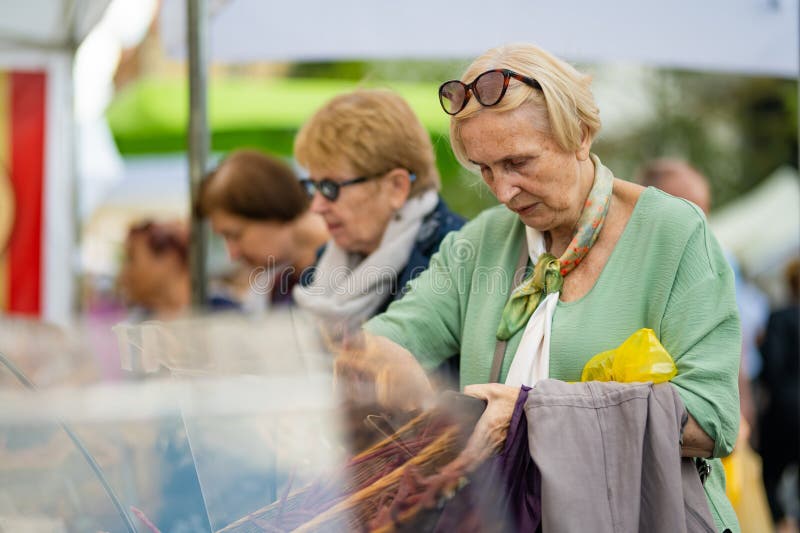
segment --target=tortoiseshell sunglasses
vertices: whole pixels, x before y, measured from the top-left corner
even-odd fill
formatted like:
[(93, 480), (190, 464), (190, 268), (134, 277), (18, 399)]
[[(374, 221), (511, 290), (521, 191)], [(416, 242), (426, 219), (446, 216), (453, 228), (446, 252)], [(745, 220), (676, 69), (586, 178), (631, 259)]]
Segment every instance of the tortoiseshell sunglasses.
[(540, 84), (534, 79), (517, 73), (508, 69), (493, 69), (482, 73), (469, 84), (465, 84), (459, 80), (452, 80), (444, 82), (439, 88), (439, 100), (444, 111), (450, 115), (454, 115), (461, 111), (467, 104), (473, 93), (478, 101), (482, 106), (492, 106), (501, 101), (507, 90), (511, 77), (536, 89), (542, 90)]

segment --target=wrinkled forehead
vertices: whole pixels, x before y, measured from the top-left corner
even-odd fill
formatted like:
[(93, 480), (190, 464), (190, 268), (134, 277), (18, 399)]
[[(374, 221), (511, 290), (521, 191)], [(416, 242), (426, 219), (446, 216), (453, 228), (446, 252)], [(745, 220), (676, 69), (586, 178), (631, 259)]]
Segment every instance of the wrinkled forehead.
[(550, 134), (549, 122), (547, 112), (534, 103), (526, 103), (518, 107), (507, 109), (496, 109), (492, 107), (485, 107), (467, 117), (460, 120), (458, 124), (459, 133), (463, 141), (465, 134), (475, 139), (482, 139), (486, 142), (510, 142), (528, 137), (534, 132), (546, 135)]
[(465, 121), (477, 116), (496, 114), (502, 115), (521, 110), (528, 113), (534, 125), (539, 131), (550, 132), (550, 121), (546, 103), (541, 93), (516, 80), (510, 80), (508, 88), (504, 96), (497, 104), (490, 106), (482, 106), (476, 98), (471, 98), (461, 112), (451, 117), (451, 126), (457, 130), (461, 129)]

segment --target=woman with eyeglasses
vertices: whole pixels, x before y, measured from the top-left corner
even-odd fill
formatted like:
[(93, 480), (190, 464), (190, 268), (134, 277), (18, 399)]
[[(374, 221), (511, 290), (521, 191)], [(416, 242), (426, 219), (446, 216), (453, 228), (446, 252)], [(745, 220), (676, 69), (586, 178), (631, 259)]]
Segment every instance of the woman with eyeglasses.
[(329, 334), (337, 338), (361, 326), (364, 321), (385, 310), (390, 303), (402, 296), (405, 285), (427, 268), (429, 260), (446, 234), (461, 227), (463, 219), (449, 210), (438, 193), (440, 185), (432, 144), (428, 133), (406, 101), (391, 90), (361, 89), (335, 97), (315, 113), (297, 134), (294, 150), (296, 161), (308, 171), (308, 177), (302, 181), (311, 200), (310, 210), (323, 218), (331, 237), (316, 266), (312, 283), (294, 290), (295, 302), (322, 320)]
[(602, 123), (590, 86), (590, 77), (533, 45), (519, 44), (490, 49), (471, 64), (461, 78), (441, 84), (439, 95), (443, 110), (451, 116), (451, 143), (458, 160), (468, 169), (478, 172), (500, 203), (444, 239), (428, 270), (416, 280), (404, 298), (365, 325), (367, 349), (343, 355), (336, 363), (341, 379), (356, 375), (393, 376), (395, 382), (377, 396), (404, 404), (424, 402), (431, 392), (423, 370), (435, 367), (447, 354), (460, 353), (460, 383), (467, 393), (489, 402), (463, 457), (476, 464), (502, 448), (521, 388), (549, 378), (566, 382), (579, 381), (583, 367), (593, 355), (617, 347), (639, 328), (651, 328), (677, 363), (678, 375), (670, 381), (690, 414), (682, 431), (682, 456), (713, 458), (705, 490), (718, 531), (738, 527), (724, 488), (724, 473), (718, 458), (729, 454), (736, 439), (739, 416), (737, 384), (740, 338), (732, 272), (700, 209), (686, 201), (617, 178), (591, 150)]

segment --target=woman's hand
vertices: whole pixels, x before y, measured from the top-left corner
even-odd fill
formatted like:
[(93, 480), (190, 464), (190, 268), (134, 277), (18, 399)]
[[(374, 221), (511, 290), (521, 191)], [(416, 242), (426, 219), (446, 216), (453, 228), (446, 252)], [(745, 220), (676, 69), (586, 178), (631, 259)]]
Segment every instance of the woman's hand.
[(448, 472), (458, 472), (462, 475), (473, 471), (484, 461), (492, 455), (501, 451), (506, 439), (508, 431), (520, 389), (502, 384), (493, 383), (467, 386), (464, 390), (465, 394), (487, 401), (486, 409), (476, 425), (474, 430), (461, 454), (444, 469)]
[(425, 372), (414, 356), (404, 348), (386, 338), (363, 333), (357, 340), (350, 339), (347, 347), (338, 354), (334, 363), (334, 374), (336, 388), (345, 399), (360, 404), (377, 403), (385, 407), (406, 410), (411, 410), (424, 407), (433, 402), (433, 390)]
[(681, 453), (681, 457), (695, 457), (708, 458), (712, 456), (715, 444), (711, 437), (705, 432), (690, 414), (683, 431)]

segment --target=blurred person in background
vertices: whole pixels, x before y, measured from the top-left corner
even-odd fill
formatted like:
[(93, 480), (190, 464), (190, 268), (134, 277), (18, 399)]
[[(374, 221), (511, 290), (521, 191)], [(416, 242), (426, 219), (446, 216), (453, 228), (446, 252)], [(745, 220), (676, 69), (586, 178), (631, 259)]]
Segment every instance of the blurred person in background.
[(711, 196), (711, 189), (706, 177), (687, 162), (676, 158), (662, 158), (647, 162), (637, 173), (637, 182), (646, 187), (652, 186), (676, 197), (688, 200), (698, 206), (707, 216), (712, 205)]
[(270, 304), (292, 303), (291, 289), (297, 284), (305, 285), (309, 281), (321, 247), (329, 239), (324, 220), (308, 210), (309, 200), (296, 175), (288, 165), (277, 159), (255, 150), (244, 149), (231, 152), (204, 180), (199, 197), (199, 212), (210, 220), (212, 230), (223, 238), (231, 260), (239, 260), (251, 267), (251, 280), (259, 286), (255, 289), (268, 293)]
[[(739, 383), (742, 415), (752, 428), (756, 423), (755, 407), (751, 392), (750, 381), (756, 378), (761, 367), (761, 356), (756, 342), (764, 328), (769, 310), (768, 299), (764, 293), (744, 277), (734, 255), (726, 252), (726, 257), (734, 272), (736, 284), (736, 295), (742, 331), (742, 357)], [(712, 205), (711, 189), (706, 177), (687, 162), (676, 158), (663, 158), (650, 161), (639, 169), (636, 181), (644, 186), (652, 186), (674, 196), (688, 200), (696, 205), (708, 216)]]
[(294, 294), (298, 304), (320, 318), (334, 337), (345, 335), (373, 316), (386, 310), (390, 303), (402, 297), (405, 285), (424, 271), (446, 234), (461, 227), (465, 220), (451, 211), (439, 195), (440, 181), (430, 136), (407, 102), (395, 92), (382, 89), (361, 89), (335, 97), (319, 109), (296, 136), (294, 151), (296, 160), (310, 175), (303, 183), (311, 200), (310, 210), (323, 218), (331, 237), (317, 265), (313, 280), (308, 286), (296, 289)]
[[(140, 320), (157, 319), (162, 320), (176, 318), (186, 313), (191, 308), (191, 286), (188, 259), (188, 227), (180, 222), (165, 223), (147, 220), (131, 226), (126, 239), (124, 261), (119, 276), (118, 283), (126, 303), (133, 308), (133, 318)], [(213, 294), (209, 297), (208, 306), (212, 311), (235, 309), (239, 306), (236, 302), (220, 294)]]
[[(726, 252), (726, 256), (734, 272), (736, 283), (737, 305), (739, 310), (743, 336), (742, 365), (744, 379), (751, 380), (755, 379), (761, 370), (762, 359), (757, 344), (757, 339), (763, 331), (769, 311), (769, 304), (767, 296), (744, 276), (737, 260), (731, 253)], [(643, 185), (656, 187), (671, 195), (691, 201), (696, 205), (708, 216), (712, 205), (711, 189), (706, 177), (687, 162), (676, 158), (661, 158), (650, 161), (639, 170), (637, 181)], [(752, 404), (743, 405), (744, 416), (752, 426), (756, 422)]]
[[(782, 505), (779, 495), (780, 480), (790, 466), (797, 467), (800, 463), (800, 407), (800, 386), (798, 382), (800, 369), (800, 257), (790, 262), (785, 273), (790, 292), (790, 301), (787, 306), (773, 312), (769, 317), (761, 348), (764, 364), (760, 379), (767, 396), (767, 403), (760, 420), (760, 442), (763, 461), (764, 482), (772, 516), (780, 531), (798, 531), (798, 516), (789, 516), (789, 510)], [(794, 493), (795, 499), (800, 493), (800, 473), (798, 473)]]
[(129, 230), (125, 244), (124, 261), (119, 276), (119, 285), (126, 303), (134, 308), (134, 314), (140, 314), (142, 319), (149, 318), (173, 318), (182, 314), (191, 304), (191, 290), (188, 266), (188, 237), (187, 228), (179, 223), (158, 223), (151, 220), (147, 220), (132, 226)]
[[(147, 220), (131, 226), (125, 244), (125, 258), (119, 277), (119, 285), (127, 304), (133, 307), (129, 323), (147, 320), (167, 320), (182, 317), (191, 308), (191, 289), (188, 259), (188, 227), (180, 222), (165, 223)], [(158, 509), (150, 515), (163, 531), (208, 531), (204, 502), (185, 432), (181, 421), (166, 417), (158, 421), (153, 446), (159, 461), (158, 467), (161, 490), (158, 496)], [(212, 297), (209, 304), (212, 309), (236, 308), (234, 303), (221, 297)], [(164, 377), (164, 372), (147, 377)]]
[[(750, 381), (760, 369), (762, 358), (757, 346), (757, 339), (761, 333), (766, 319), (768, 307), (766, 296), (756, 287), (743, 278), (737, 262), (731, 253), (726, 253), (726, 257), (733, 270), (736, 284), (736, 297), (742, 329), (742, 359), (740, 363), (739, 384), (741, 421), (736, 445), (732, 454), (722, 460), (727, 476), (726, 491), (739, 519), (742, 531), (747, 532), (765, 531), (770, 528), (764, 485), (761, 480), (761, 467), (758, 456), (750, 447), (751, 429), (756, 427), (756, 409)], [(712, 203), (711, 187), (706, 177), (686, 161), (675, 158), (660, 158), (648, 162), (639, 169), (636, 181), (642, 185), (655, 187), (676, 197), (685, 199), (695, 204), (708, 216)]]

